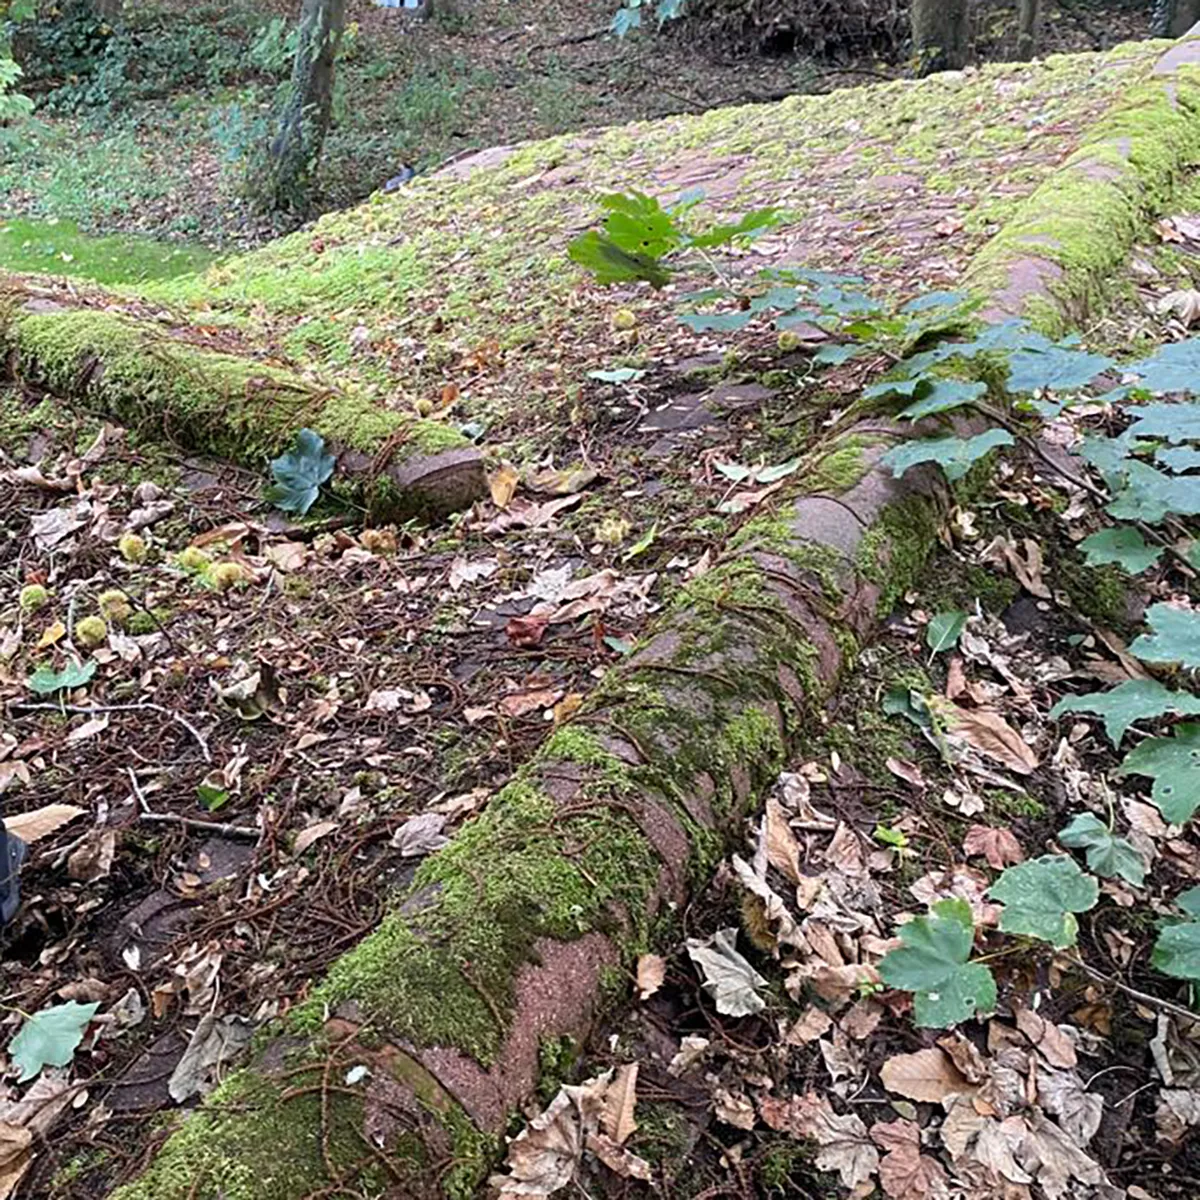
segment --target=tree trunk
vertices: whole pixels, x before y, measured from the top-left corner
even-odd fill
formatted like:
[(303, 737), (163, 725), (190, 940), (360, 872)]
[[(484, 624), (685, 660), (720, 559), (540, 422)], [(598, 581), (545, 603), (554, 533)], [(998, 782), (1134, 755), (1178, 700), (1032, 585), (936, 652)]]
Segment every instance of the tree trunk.
[(331, 120), (335, 61), (345, 24), (345, 0), (303, 0), (298, 43), (291, 80), (274, 135), (268, 149), (264, 182), (253, 188), (265, 205), (274, 209), (299, 209), (304, 207)]
[(1018, 59), (1027, 61), (1033, 58), (1038, 50), (1040, 35), (1041, 7), (1040, 0), (1019, 0), (1019, 25), (1017, 55)]
[(1200, 0), (1174, 0), (1170, 7), (1170, 14), (1166, 32), (1167, 36), (1180, 37), (1186, 34), (1200, 19)]
[(911, 7), (914, 70), (919, 77), (939, 71), (959, 69), (966, 65), (969, 34), (969, 0), (913, 0)]

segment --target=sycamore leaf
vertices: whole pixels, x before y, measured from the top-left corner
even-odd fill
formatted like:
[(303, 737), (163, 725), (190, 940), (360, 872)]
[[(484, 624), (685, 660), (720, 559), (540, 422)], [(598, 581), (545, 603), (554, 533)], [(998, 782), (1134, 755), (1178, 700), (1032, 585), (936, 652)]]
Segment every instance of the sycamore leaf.
[(50, 695), (61, 690), (73, 690), (89, 682), (95, 674), (97, 667), (95, 659), (81, 663), (77, 661), (70, 663), (60, 671), (56, 672), (45, 666), (40, 667), (25, 681), (30, 690), (39, 695)]
[(304, 515), (316, 501), (320, 488), (332, 475), (336, 456), (324, 453), (324, 439), (312, 429), (300, 429), (291, 450), (270, 462), (271, 472), (276, 482), (265, 490), (265, 498), (283, 511)]
[(1099, 890), (1096, 881), (1082, 872), (1074, 860), (1062, 855), (1048, 855), (1007, 868), (989, 889), (990, 896), (1004, 905), (1000, 918), (1000, 931), (1037, 937), (1061, 949), (1075, 944), (1079, 927), (1074, 913), (1090, 910), (1098, 902)]
[(1200, 805), (1200, 723), (1186, 723), (1176, 727), (1172, 736), (1146, 739), (1126, 756), (1119, 768), (1120, 774), (1137, 774), (1153, 779), (1151, 799), (1169, 822), (1180, 825), (1187, 821)]
[(1064, 697), (1056, 703), (1049, 714), (1052, 719), (1059, 719), (1064, 713), (1081, 712), (1095, 714), (1103, 719), (1106, 734), (1114, 747), (1119, 745), (1127, 730), (1137, 721), (1159, 717), (1169, 714), (1192, 715), (1200, 713), (1200, 698), (1187, 693), (1171, 691), (1155, 680), (1129, 680), (1108, 691)]
[(606, 285), (644, 280), (659, 289), (670, 283), (671, 275), (655, 258), (643, 253), (629, 253), (599, 231), (592, 229), (574, 239), (569, 245), (568, 254), (572, 261), (592, 272), (599, 284)]
[(25, 1082), (39, 1074), (44, 1066), (65, 1066), (69, 1065), (88, 1025), (98, 1008), (100, 1003), (82, 1004), (71, 1001), (41, 1011), (27, 1018), (9, 1045), (9, 1056), (20, 1071), (18, 1082)]
[(879, 964), (880, 977), (889, 986), (914, 992), (914, 1022), (919, 1027), (945, 1028), (994, 1009), (997, 997), (995, 981), (984, 964), (969, 962), (974, 942), (974, 926), (970, 906), (965, 900), (951, 899), (934, 904), (930, 916), (919, 917), (902, 925), (898, 932), (902, 947), (888, 953)]
[(968, 617), (966, 613), (958, 610), (952, 610), (936, 614), (930, 621), (926, 631), (926, 643), (935, 654), (953, 648), (957, 643), (966, 625)]
[(898, 477), (903, 476), (910, 468), (926, 462), (934, 462), (941, 466), (948, 480), (954, 482), (966, 475), (974, 464), (998, 447), (1012, 445), (1014, 440), (1006, 430), (994, 429), (970, 438), (947, 437), (904, 442), (886, 453), (881, 460)]
[(1043, 350), (1021, 349), (1009, 356), (1009, 372), (1005, 388), (1015, 395), (1046, 387), (1058, 391), (1073, 391), (1084, 387), (1098, 375), (1115, 364), (1109, 357), (1056, 345)]
[(1187, 922), (1168, 927), (1160, 932), (1152, 954), (1152, 962), (1156, 969), (1173, 977), (1200, 981), (1200, 922)]
[(1130, 645), (1130, 653), (1145, 662), (1179, 664), (1190, 669), (1200, 668), (1200, 615), (1189, 609), (1165, 603), (1158, 603), (1147, 609), (1145, 617), (1153, 633), (1140, 636)]
[(1112, 483), (1115, 498), (1104, 507), (1110, 516), (1122, 521), (1141, 520), (1153, 524), (1160, 522), (1166, 514), (1197, 515), (1200, 511), (1200, 479), (1191, 476), (1173, 477), (1141, 461), (1130, 460), (1121, 468), (1121, 473)]
[(1150, 546), (1137, 529), (1128, 527), (1113, 527), (1094, 534), (1079, 543), (1079, 547), (1084, 553), (1089, 566), (1116, 564), (1130, 574), (1137, 575), (1156, 563), (1163, 553), (1162, 548)]
[(1196, 886), (1185, 891), (1178, 895), (1175, 900), (1176, 905), (1189, 916), (1200, 919), (1200, 886)]
[(932, 386), (918, 399), (898, 414), (900, 418), (914, 421), (933, 415), (952, 411), (975, 402), (987, 393), (986, 383), (947, 379), (932, 380)]
[(1060, 843), (1070, 848), (1085, 850), (1088, 867), (1104, 878), (1121, 877), (1134, 886), (1139, 888), (1144, 881), (1147, 866), (1132, 844), (1125, 838), (1115, 836), (1110, 828), (1092, 813), (1079, 813), (1057, 836)]
[(1155, 457), (1157, 461), (1175, 473), (1181, 473), (1193, 470), (1200, 470), (1200, 450), (1190, 446), (1182, 446), (1157, 450)]
[(704, 987), (713, 997), (718, 1012), (728, 1016), (747, 1016), (761, 1011), (766, 1005), (755, 989), (765, 986), (767, 982), (735, 948), (737, 927), (720, 929), (708, 939), (688, 939), (686, 943), (688, 954), (704, 978)]

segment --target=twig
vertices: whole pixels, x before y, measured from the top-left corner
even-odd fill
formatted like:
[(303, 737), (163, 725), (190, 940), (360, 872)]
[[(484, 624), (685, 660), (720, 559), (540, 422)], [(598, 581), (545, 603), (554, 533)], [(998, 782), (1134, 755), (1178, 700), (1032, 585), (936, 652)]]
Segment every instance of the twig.
[(171, 814), (163, 814), (152, 812), (141, 812), (139, 819), (148, 823), (177, 824), (187, 829), (209, 833), (220, 836), (247, 838), (257, 840), (261, 835), (261, 831), (256, 828), (223, 823), (212, 822)]
[(121, 705), (99, 705), (95, 706), (65, 705), (50, 703), (19, 703), (10, 705), (9, 712), (23, 712), (44, 710), (65, 713), (92, 715), (109, 712), (144, 711), (154, 711), (164, 714), (182, 726), (196, 741), (206, 762), (212, 763), (211, 753), (206, 740), (202, 734), (180, 714), (163, 706), (146, 702)]
[(533, 53), (562, 46), (582, 44), (599, 38), (610, 32), (612, 26), (607, 25), (584, 32), (568, 35), (555, 40), (537, 44), (529, 48), (528, 52)]
[(1116, 978), (1105, 974), (1091, 966), (1079, 958), (1076, 963), (1087, 974), (1097, 981), (1110, 985), (1134, 999), (1144, 1004), (1158, 1009), (1194, 1023), (1200, 1024), (1200, 1011), (1191, 1010), (1173, 1002), (1135, 989)]

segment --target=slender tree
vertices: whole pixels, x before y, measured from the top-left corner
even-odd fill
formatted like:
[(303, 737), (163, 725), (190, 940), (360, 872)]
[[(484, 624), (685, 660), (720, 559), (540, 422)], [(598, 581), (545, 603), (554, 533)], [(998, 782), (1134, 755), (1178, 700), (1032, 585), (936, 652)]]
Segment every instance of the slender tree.
[(251, 189), (265, 206), (276, 210), (304, 208), (332, 118), (335, 61), (345, 26), (345, 0), (302, 0), (298, 42), (290, 82), (286, 90), (266, 153), (251, 182)]
[(1038, 51), (1040, 36), (1041, 6), (1040, 0), (1019, 0), (1019, 24), (1017, 54), (1018, 58), (1024, 60), (1032, 59)]
[(926, 75), (937, 71), (958, 69), (964, 66), (967, 59), (969, 36), (969, 0), (912, 0), (911, 9), (914, 66), (918, 75)]

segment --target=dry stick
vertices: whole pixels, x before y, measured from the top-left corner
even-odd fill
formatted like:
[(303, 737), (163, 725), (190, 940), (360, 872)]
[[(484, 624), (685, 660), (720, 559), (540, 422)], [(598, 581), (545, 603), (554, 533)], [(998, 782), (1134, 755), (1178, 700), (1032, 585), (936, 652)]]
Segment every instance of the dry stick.
[(1172, 1002), (1135, 989), (1116, 978), (1108, 975), (1090, 966), (1080, 957), (1076, 964), (1095, 980), (1111, 986), (1140, 1002), (1194, 1023), (1200, 1023), (1200, 1011), (1191, 1010)]
[(152, 811), (132, 768), (127, 767), (126, 770), (141, 811), (138, 819), (150, 823), (177, 824), (187, 829), (206, 832), (219, 836), (248, 838), (258, 841), (262, 831), (256, 828), (216, 822), (212, 822), (171, 814), (159, 814)]
[(145, 702), (120, 705), (98, 705), (94, 706), (64, 705), (49, 703), (18, 703), (10, 706), (10, 712), (23, 712), (43, 710), (56, 712), (89, 715), (111, 712), (144, 711), (154, 711), (163, 713), (182, 726), (195, 740), (200, 748), (205, 761), (211, 763), (212, 757), (206, 740), (194, 726), (178, 713), (163, 706)]

